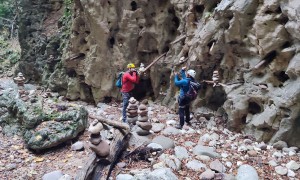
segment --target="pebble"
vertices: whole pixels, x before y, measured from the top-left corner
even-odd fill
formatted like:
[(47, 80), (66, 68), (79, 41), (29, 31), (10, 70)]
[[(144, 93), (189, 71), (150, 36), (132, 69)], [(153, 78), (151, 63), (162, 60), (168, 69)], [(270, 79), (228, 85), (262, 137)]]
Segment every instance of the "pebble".
[(225, 164), (226, 164), (226, 166), (230, 168), (231, 166), (232, 168), (232, 163), (227, 161)]
[(295, 172), (289, 169), (287, 175), (289, 177), (295, 177), (296, 173), (295, 175)]
[(278, 166), (274, 168), (276, 169), (275, 170), (277, 174), (282, 175), (286, 175), (288, 171), (288, 169), (286, 167)]
[(269, 165), (274, 167), (278, 165), (274, 160), (272, 160), (268, 162)]
[(300, 168), (300, 164), (299, 164), (293, 160), (289, 162), (286, 164), (286, 167), (291, 170), (298, 170)]
[(17, 165), (15, 163), (11, 163), (7, 165), (6, 168), (6, 169), (10, 171), (17, 168)]

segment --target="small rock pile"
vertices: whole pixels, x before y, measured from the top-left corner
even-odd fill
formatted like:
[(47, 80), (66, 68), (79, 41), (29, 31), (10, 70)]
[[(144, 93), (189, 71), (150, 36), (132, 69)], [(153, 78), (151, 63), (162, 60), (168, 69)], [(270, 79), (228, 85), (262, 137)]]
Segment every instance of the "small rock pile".
[(20, 87), (22, 87), (20, 88), (24, 87), (25, 81), (25, 79), (22, 73), (20, 71), (17, 76), (17, 77), (14, 78), (15, 83)]
[(108, 156), (110, 151), (110, 147), (108, 143), (104, 140), (101, 139), (100, 131), (103, 129), (103, 125), (98, 120), (94, 120), (91, 124), (88, 130), (91, 134), (89, 141), (89, 145), (92, 151), (94, 151), (98, 156), (102, 157), (106, 157)]
[(219, 75), (218, 71), (214, 71), (213, 74), (212, 78), (213, 82), (214, 82), (213, 87), (217, 86), (219, 82)]
[(129, 104), (127, 108), (127, 120), (129, 124), (131, 124), (135, 125), (137, 120), (138, 120), (138, 108), (139, 102), (133, 97), (132, 96), (129, 100)]
[(138, 126), (137, 130), (136, 131), (138, 135), (145, 136), (150, 134), (150, 129), (152, 128), (152, 124), (148, 121), (148, 113), (147, 106), (145, 104), (141, 104), (139, 107), (138, 114), (139, 114), (138, 118), (138, 122), (136, 123)]

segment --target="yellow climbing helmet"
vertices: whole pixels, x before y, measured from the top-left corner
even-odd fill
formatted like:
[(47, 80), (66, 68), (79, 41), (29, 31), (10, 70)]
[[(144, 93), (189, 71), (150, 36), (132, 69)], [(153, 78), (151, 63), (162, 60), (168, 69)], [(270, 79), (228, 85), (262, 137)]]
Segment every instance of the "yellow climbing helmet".
[(135, 68), (135, 65), (133, 63), (129, 63), (127, 66), (127, 68)]

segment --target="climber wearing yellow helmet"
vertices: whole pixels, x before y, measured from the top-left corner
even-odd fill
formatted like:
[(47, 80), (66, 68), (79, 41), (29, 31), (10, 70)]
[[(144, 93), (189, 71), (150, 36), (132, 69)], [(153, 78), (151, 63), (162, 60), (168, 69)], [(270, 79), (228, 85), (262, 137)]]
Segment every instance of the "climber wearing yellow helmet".
[(132, 95), (131, 94), (131, 93), (134, 88), (134, 84), (136, 84), (139, 82), (139, 78), (137, 72), (133, 63), (130, 63), (127, 65), (128, 71), (123, 74), (122, 79), (122, 88), (121, 90), (123, 102), (122, 117), (123, 122), (126, 122), (126, 110), (129, 103), (129, 100)]

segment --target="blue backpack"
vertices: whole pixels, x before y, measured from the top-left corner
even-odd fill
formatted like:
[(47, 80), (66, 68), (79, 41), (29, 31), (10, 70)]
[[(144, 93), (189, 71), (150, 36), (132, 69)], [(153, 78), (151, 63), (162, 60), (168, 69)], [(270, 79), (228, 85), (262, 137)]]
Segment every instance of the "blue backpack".
[(122, 79), (124, 72), (120, 72), (119, 74), (115, 85), (119, 88), (122, 88)]
[(186, 94), (186, 95), (191, 101), (196, 99), (197, 96), (199, 91), (201, 88), (201, 84), (195, 81), (190, 80), (189, 83), (189, 89), (187, 93)]

